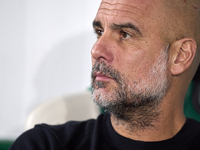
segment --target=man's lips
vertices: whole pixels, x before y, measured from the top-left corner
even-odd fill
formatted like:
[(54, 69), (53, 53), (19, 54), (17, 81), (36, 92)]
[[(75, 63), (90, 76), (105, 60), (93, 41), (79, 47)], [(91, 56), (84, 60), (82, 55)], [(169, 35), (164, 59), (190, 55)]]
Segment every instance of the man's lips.
[(113, 80), (113, 78), (107, 75), (103, 75), (105, 74), (98, 72), (94, 74), (95, 76), (95, 80), (98, 81), (104, 81)]

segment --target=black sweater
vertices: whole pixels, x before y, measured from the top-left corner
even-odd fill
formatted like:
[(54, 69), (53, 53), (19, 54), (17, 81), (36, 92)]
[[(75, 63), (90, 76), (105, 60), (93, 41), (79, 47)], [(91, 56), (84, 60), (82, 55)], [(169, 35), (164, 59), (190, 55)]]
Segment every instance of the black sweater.
[(115, 132), (111, 124), (109, 112), (101, 115), (95, 121), (94, 119), (86, 121), (80, 122), (71, 121), (66, 123), (67, 124), (53, 126), (42, 124), (43, 125), (38, 125), (34, 128), (22, 134), (14, 143), (9, 150), (200, 150), (200, 123), (192, 119), (188, 119), (182, 129), (173, 138), (166, 140), (158, 142), (149, 142), (135, 141), (124, 137)]

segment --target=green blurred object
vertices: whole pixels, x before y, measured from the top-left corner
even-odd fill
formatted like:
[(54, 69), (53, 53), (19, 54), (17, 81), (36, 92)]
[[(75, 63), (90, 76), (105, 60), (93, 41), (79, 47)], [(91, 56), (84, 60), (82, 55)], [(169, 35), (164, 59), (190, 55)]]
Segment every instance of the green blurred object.
[(194, 108), (192, 102), (192, 93), (194, 85), (192, 81), (187, 91), (184, 102), (184, 113), (186, 117), (194, 119), (198, 121), (200, 121), (200, 115)]
[(0, 140), (0, 150), (8, 150), (12, 144), (14, 142), (10, 140)]

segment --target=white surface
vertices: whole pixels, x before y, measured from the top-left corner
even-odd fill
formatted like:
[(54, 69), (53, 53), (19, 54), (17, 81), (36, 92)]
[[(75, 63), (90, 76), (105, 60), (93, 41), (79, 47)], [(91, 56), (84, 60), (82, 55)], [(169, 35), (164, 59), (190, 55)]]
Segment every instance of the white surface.
[(0, 139), (4, 138), (15, 138), (24, 131), (26, 119), (31, 110), (40, 103), (50, 98), (54, 97), (78, 92), (87, 89), (90, 85), (90, 73), (91, 69), (90, 50), (96, 39), (95, 35), (93, 34), (92, 23), (101, 0), (16, 0), (12, 1), (2, 0), (0, 2), (0, 66), (0, 103)]
[(82, 121), (93, 118), (97, 118), (97, 117), (100, 113), (100, 109), (92, 100), (90, 91), (82, 91), (84, 92), (80, 92), (66, 96), (62, 96), (51, 99), (41, 103), (34, 109), (33, 110), (28, 117), (26, 124), (26, 128), (27, 130), (33, 128), (36, 124), (47, 123), (45, 124), (55, 125), (62, 124), (68, 121)]

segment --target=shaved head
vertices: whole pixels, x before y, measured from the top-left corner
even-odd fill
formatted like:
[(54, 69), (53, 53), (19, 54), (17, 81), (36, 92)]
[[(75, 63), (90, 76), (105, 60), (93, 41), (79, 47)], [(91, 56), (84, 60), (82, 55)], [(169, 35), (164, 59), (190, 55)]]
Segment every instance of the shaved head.
[(190, 76), (193, 77), (199, 65), (200, 61), (200, 0), (164, 0), (159, 4), (163, 5), (159, 8), (163, 8), (162, 9), (158, 15), (158, 19), (160, 15), (160, 21), (158, 21), (160, 24), (160, 34), (165, 42), (170, 44), (168, 45), (170, 45), (174, 42), (184, 38), (190, 38), (194, 40), (197, 46), (196, 51), (196, 53), (192, 64), (191, 67)]
[(192, 72), (192, 76), (194, 75), (199, 65), (200, 61), (200, 0), (166, 0), (164, 4), (165, 4), (166, 8), (166, 12), (167, 10), (170, 18), (171, 16), (171, 27), (170, 31), (171, 35), (170, 39), (171, 38), (170, 42), (184, 38), (188, 37), (192, 38), (196, 41), (197, 45), (196, 55), (195, 55), (192, 67), (193, 67)]
[(164, 0), (163, 3), (164, 7), (164, 11), (167, 15), (166, 16), (166, 22), (165, 20), (166, 26), (165, 30), (168, 34), (168, 37), (166, 37), (169, 42), (175, 41), (185, 37), (190, 37), (195, 39), (199, 48), (200, 44), (200, 0)]

